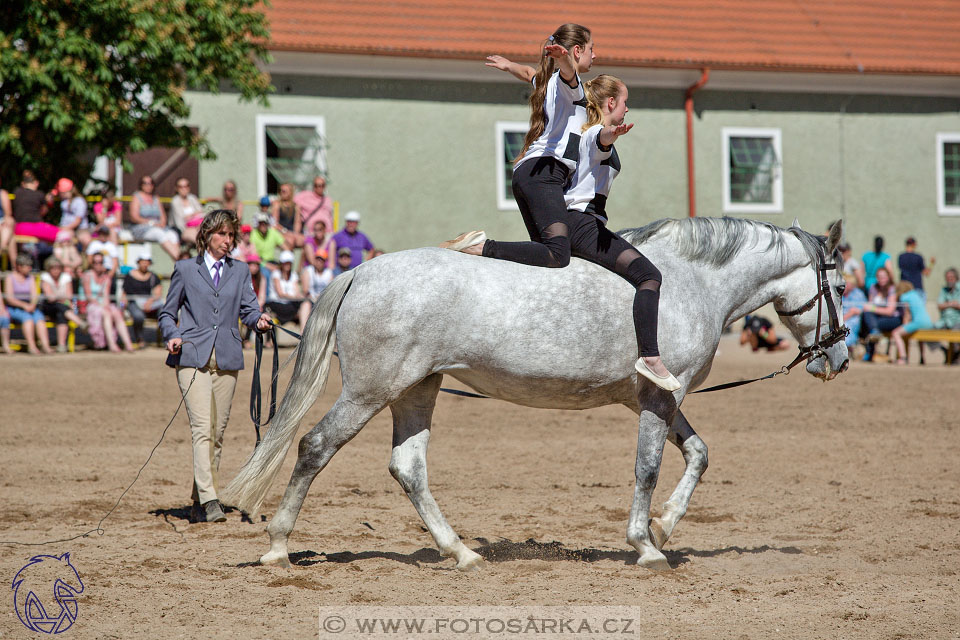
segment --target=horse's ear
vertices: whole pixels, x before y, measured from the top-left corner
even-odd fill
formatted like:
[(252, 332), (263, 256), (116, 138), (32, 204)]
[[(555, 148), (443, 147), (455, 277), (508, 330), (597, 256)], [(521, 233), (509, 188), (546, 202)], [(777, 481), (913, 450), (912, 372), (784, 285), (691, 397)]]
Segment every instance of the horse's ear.
[(842, 220), (837, 220), (832, 226), (829, 232), (826, 245), (827, 255), (829, 255), (833, 253), (841, 242), (843, 234), (843, 229)]
[(792, 227), (799, 229), (801, 229), (800, 222), (799, 224), (799, 220), (796, 216), (792, 224)]

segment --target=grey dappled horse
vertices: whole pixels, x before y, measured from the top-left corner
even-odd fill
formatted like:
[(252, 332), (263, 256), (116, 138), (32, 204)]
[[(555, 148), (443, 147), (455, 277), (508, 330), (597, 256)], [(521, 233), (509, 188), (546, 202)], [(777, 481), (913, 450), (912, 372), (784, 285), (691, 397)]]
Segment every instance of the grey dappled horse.
[[(343, 383), (342, 393), (323, 419), (300, 440), (297, 463), (278, 510), (267, 527), (272, 547), (260, 562), (289, 565), (287, 541), (312, 481), (336, 452), (387, 406), (393, 414), (393, 448), (389, 469), (414, 505), (444, 556), (454, 557), (460, 570), (479, 565), (481, 557), (463, 544), (443, 516), (428, 487), (426, 461), (432, 414), (444, 373), (486, 395), (530, 407), (584, 409), (619, 403), (639, 414), (635, 488), (626, 539), (639, 553), (638, 564), (652, 568), (669, 568), (661, 549), (686, 510), (697, 482), (707, 466), (707, 448), (678, 409), (686, 393), (706, 380), (724, 327), (771, 301), (781, 313), (800, 308), (819, 291), (817, 251), (839, 262), (840, 222), (834, 225), (827, 240), (798, 229), (739, 219), (696, 218), (660, 221), (622, 233), (656, 264), (662, 273), (658, 341), (664, 363), (685, 386), (671, 394), (636, 376), (633, 365), (637, 356), (632, 314), (633, 287), (620, 277), (596, 265), (577, 259), (564, 269), (537, 268), (429, 247), (384, 255), (338, 277), (322, 294), (305, 328), (291, 381), (267, 435), (223, 494), (225, 502), (256, 514), (305, 415), (325, 385), (336, 337)], [(659, 517), (648, 521), (652, 494), (657, 482), (664, 443), (668, 437), (683, 452), (686, 470)], [(808, 373), (829, 380), (847, 367), (848, 353), (842, 338), (806, 363)], [(811, 345), (828, 318), (816, 306), (782, 320), (801, 345)], [(842, 280), (837, 269), (828, 275), (832, 298), (839, 309)]]

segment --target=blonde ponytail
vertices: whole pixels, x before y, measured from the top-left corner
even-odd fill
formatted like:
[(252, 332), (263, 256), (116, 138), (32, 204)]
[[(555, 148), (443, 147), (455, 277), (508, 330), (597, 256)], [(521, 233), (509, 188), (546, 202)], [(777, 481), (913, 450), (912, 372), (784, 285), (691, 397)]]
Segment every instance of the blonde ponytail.
[(587, 101), (587, 119), (582, 128), (583, 131), (598, 124), (602, 124), (604, 115), (602, 106), (608, 98), (618, 99), (625, 84), (618, 78), (612, 75), (602, 74), (592, 80), (584, 83), (585, 94)]

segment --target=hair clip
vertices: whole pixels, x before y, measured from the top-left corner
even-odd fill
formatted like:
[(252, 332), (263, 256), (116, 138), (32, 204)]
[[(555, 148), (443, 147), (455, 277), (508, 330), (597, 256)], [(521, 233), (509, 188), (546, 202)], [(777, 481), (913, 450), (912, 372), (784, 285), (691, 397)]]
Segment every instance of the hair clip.
[(552, 43), (553, 43), (555, 39), (556, 38), (552, 35), (547, 39)]

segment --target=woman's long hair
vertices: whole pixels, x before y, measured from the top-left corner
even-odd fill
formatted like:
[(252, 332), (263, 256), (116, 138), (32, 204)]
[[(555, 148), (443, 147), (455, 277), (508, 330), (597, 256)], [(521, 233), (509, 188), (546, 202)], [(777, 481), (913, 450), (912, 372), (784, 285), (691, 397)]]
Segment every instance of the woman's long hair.
[(196, 243), (199, 255), (202, 255), (207, 250), (209, 237), (213, 233), (225, 227), (231, 229), (234, 233), (234, 241), (232, 249), (236, 247), (236, 243), (240, 233), (240, 223), (235, 210), (219, 209), (206, 214), (199, 227), (196, 239)]
[(547, 119), (544, 108), (547, 84), (549, 79), (556, 69), (555, 60), (545, 54), (544, 49), (548, 44), (558, 44), (569, 50), (578, 45), (584, 48), (590, 41), (592, 36), (588, 28), (572, 23), (568, 23), (558, 27), (551, 37), (542, 43), (540, 49), (540, 62), (534, 77), (534, 89), (530, 97), (529, 103), (531, 107), (530, 126), (524, 140), (524, 145), (517, 158), (522, 157), (526, 151), (543, 133), (546, 127)]
[(625, 85), (620, 79), (611, 75), (601, 74), (592, 80), (584, 83), (585, 94), (587, 99), (587, 119), (581, 130), (585, 131), (595, 125), (603, 123), (603, 104), (610, 98), (618, 99)]

